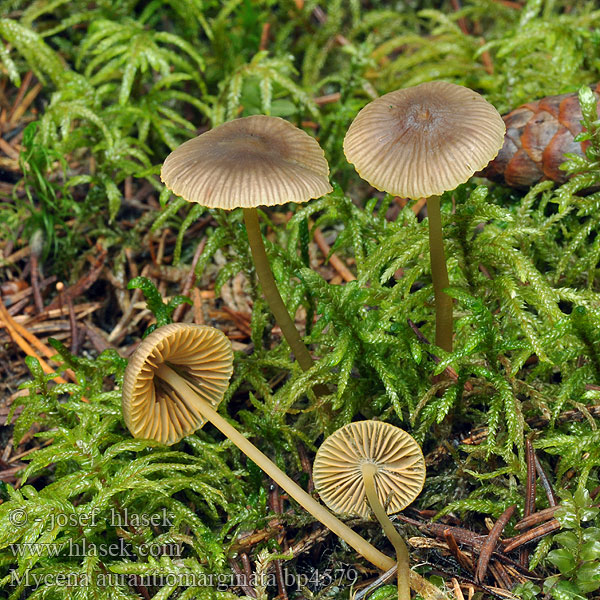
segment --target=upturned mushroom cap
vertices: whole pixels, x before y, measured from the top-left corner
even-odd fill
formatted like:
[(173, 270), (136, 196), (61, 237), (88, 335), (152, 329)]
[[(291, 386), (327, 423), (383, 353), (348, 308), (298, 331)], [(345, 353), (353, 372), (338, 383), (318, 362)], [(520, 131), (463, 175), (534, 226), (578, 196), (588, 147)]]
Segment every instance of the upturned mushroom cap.
[(345, 136), (343, 147), (348, 161), (354, 165), (359, 175), (378, 190), (409, 198), (430, 197), (455, 188), (489, 163), (498, 153), (504, 142), (505, 124), (497, 110), (476, 92), (463, 86), (441, 81), (434, 81), (391, 92), (366, 105), (358, 114)]
[(156, 374), (161, 366), (166, 364), (180, 376), (203, 398), (215, 408), (219, 405), (228, 386), (233, 369), (233, 355), (230, 341), (222, 332), (212, 327), (190, 324), (174, 323), (156, 329), (143, 340), (132, 356), (126, 369), (123, 382), (122, 405), (125, 422), (133, 437), (156, 440), (171, 445), (203, 426), (205, 422), (197, 407), (188, 400), (184, 400)]
[(240, 207), (270, 206), (293, 202), (301, 203), (328, 193), (332, 190), (328, 178), (329, 168), (322, 149), (313, 138), (284, 119), (262, 115), (256, 115), (227, 122), (184, 143), (167, 157), (161, 171), (161, 179), (172, 192), (188, 201), (198, 203), (204, 206), (229, 210)]
[(406, 432), (388, 423), (369, 420), (351, 423), (338, 430), (326, 439), (317, 452), (313, 468), (313, 475), (315, 486), (321, 498), (329, 508), (338, 513), (353, 514), (366, 518), (369, 514), (361, 466), (365, 463), (375, 464), (379, 469), (374, 476), (378, 498), (384, 507), (388, 501), (387, 512), (391, 514), (402, 510), (416, 498), (422, 489), (425, 481), (425, 463), (421, 449), (414, 439)]

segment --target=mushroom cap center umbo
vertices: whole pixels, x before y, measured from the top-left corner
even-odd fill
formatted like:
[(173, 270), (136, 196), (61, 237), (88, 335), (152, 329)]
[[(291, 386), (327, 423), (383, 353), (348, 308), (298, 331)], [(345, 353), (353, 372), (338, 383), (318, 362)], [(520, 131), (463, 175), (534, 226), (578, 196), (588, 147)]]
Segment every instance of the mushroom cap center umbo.
[(504, 141), (505, 124), (496, 109), (473, 90), (452, 83), (436, 81), (391, 92), (371, 102), (361, 110), (351, 125), (344, 140), (344, 151), (349, 162), (353, 164), (360, 175), (377, 189), (405, 197), (415, 198), (441, 194), (465, 181), (496, 156)]
[(258, 132), (240, 131), (240, 132), (222, 139), (217, 140), (214, 145), (213, 150), (215, 156), (219, 156), (224, 159), (256, 165), (263, 161), (277, 161), (284, 157), (293, 155), (286, 140), (281, 138), (274, 140)]
[[(410, 142), (413, 136), (424, 136), (429, 137), (431, 141), (437, 140), (440, 145), (453, 142), (447, 136), (456, 136), (456, 129), (448, 117), (448, 108), (438, 102), (429, 101), (411, 105), (405, 102), (403, 106), (395, 106), (391, 113), (397, 121), (393, 133), (398, 136), (395, 143), (402, 143), (403, 139)], [(432, 142), (431, 149), (436, 147)]]
[(209, 207), (227, 209), (276, 205), (288, 202), (304, 202), (332, 191), (328, 178), (329, 168), (323, 152), (316, 140), (284, 119), (262, 115), (256, 115), (228, 122), (184, 143), (167, 157), (161, 171), (161, 179), (170, 190), (187, 200)]
[[(142, 342), (130, 360), (124, 376), (122, 402), (125, 422), (134, 437), (157, 440), (170, 445), (203, 426), (205, 422), (198, 407), (198, 401), (206, 401), (216, 408), (222, 399), (232, 373), (233, 356), (230, 342), (223, 333), (213, 327), (177, 323), (158, 328)], [(194, 393), (185, 398), (160, 376), (162, 367), (167, 367), (180, 377)]]

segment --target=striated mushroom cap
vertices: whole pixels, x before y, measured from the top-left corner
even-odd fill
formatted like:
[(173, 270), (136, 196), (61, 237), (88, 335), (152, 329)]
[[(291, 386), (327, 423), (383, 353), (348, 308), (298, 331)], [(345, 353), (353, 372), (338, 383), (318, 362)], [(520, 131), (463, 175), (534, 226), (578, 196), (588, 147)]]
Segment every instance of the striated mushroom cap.
[(166, 364), (185, 380), (196, 392), (216, 409), (220, 403), (227, 388), (233, 369), (233, 352), (228, 338), (220, 331), (212, 327), (180, 323), (174, 323), (156, 329), (142, 341), (130, 359), (124, 375), (122, 399), (123, 414), (126, 425), (134, 437), (156, 440), (168, 445), (175, 443), (204, 425), (205, 421), (196, 406), (183, 399), (156, 374), (160, 366)]
[(204, 206), (229, 210), (240, 207), (272, 206), (292, 202), (302, 203), (329, 193), (332, 189), (328, 179), (329, 169), (324, 153), (316, 140), (284, 119), (262, 115), (256, 115), (227, 122), (184, 143), (167, 157), (161, 169), (161, 179), (171, 191), (189, 201), (198, 203)]
[(477, 93), (466, 87), (442, 81), (434, 81), (391, 92), (366, 105), (358, 114), (345, 136), (343, 147), (347, 160), (354, 165), (359, 175), (378, 190), (409, 198), (430, 197), (455, 188), (489, 163), (498, 153), (504, 142), (505, 125), (498, 111)]
[(336, 512), (368, 517), (370, 510), (367, 502), (361, 467), (366, 462), (377, 465), (378, 470), (374, 477), (378, 496), (383, 506), (389, 501), (387, 512), (391, 514), (400, 511), (412, 502), (422, 490), (425, 479), (425, 464), (422, 452), (416, 441), (406, 432), (390, 424), (371, 420), (351, 423), (339, 429), (326, 439), (317, 452), (313, 468), (313, 475), (315, 486), (321, 498), (329, 508)]

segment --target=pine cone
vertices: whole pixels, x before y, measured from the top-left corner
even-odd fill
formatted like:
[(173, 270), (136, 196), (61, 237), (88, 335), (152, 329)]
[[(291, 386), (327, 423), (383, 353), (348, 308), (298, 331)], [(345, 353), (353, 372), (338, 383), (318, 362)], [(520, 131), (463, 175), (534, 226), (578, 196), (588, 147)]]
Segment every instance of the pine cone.
[[(590, 142), (586, 141), (579, 143), (574, 141), (574, 137), (582, 131), (581, 121), (582, 115), (577, 92), (553, 96), (549, 96), (537, 101), (524, 104), (503, 117), (506, 125), (505, 141), (497, 157), (478, 174), (494, 181), (503, 182), (512, 187), (527, 188), (543, 179), (550, 179), (559, 183), (565, 182), (569, 176), (557, 167), (565, 161), (564, 153), (573, 153), (583, 156)], [(590, 86), (594, 91), (600, 107), (600, 83)]]

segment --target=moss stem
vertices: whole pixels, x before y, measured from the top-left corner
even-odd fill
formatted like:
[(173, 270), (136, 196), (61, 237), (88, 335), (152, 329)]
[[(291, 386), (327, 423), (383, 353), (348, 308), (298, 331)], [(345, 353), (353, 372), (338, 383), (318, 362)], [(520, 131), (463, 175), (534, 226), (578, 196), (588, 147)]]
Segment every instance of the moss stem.
[(367, 499), (372, 510), (383, 529), (385, 534), (395, 548), (397, 558), (398, 600), (410, 600), (410, 572), (408, 551), (405, 542), (392, 523), (380, 501), (376, 491), (374, 476), (378, 469), (377, 465), (370, 463), (364, 463), (362, 466), (362, 472)]
[(429, 238), (431, 267), (436, 311), (436, 345), (448, 352), (452, 352), (453, 314), (452, 298), (442, 291), (449, 286), (448, 274), (444, 250), (441, 219), (440, 196), (432, 196), (427, 199), (427, 211), (429, 222)]
[(217, 428), (274, 481), (308, 512), (346, 542), (367, 560), (382, 570), (388, 570), (394, 566), (394, 561), (378, 550), (350, 528), (338, 519), (277, 467), (272, 461), (241, 434), (220, 415), (202, 398), (172, 369), (163, 363), (155, 374), (172, 387), (190, 411), (198, 413)]

